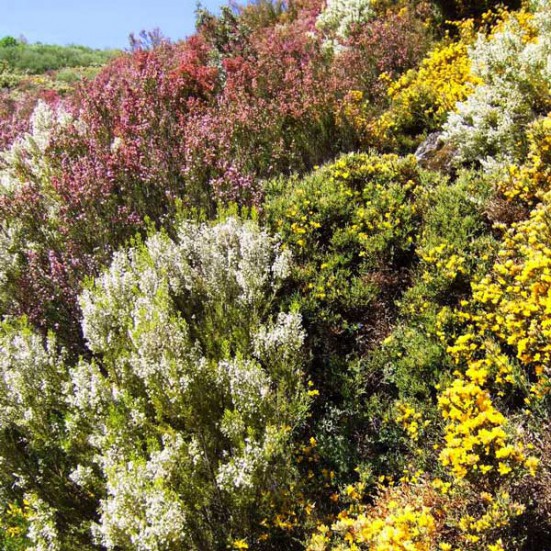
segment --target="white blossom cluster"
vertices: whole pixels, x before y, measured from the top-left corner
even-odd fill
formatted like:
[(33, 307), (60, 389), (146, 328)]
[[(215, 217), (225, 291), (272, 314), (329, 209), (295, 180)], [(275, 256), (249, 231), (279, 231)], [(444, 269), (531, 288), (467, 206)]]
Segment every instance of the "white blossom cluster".
[(538, 39), (534, 41), (527, 36), (527, 31), (513, 18), (506, 22), (503, 29), (488, 37), (481, 34), (469, 52), (474, 74), (482, 80), (467, 100), (458, 104), (456, 111), (450, 114), (444, 128), (444, 137), (457, 147), (460, 161), (477, 161), (491, 165), (501, 161), (508, 161), (523, 148), (526, 126), (545, 110), (545, 99), (549, 97), (551, 84), (551, 36), (549, 32), (549, 8), (546, 2), (540, 2), (533, 21), (539, 34)]
[(50, 420), (51, 413), (62, 406), (62, 387), (68, 376), (62, 357), (57, 353), (52, 336), (44, 344), (44, 339), (23, 325), (14, 327), (7, 322), (0, 326), (0, 429), (16, 425), (27, 434), (32, 435), (36, 438), (53, 438), (57, 437), (55, 425)]
[[(0, 427), (21, 432), (27, 446), (51, 457), (63, 457), (65, 490), (96, 497), (99, 522), (87, 524), (99, 548), (150, 551), (172, 548), (215, 548), (229, 544), (224, 538), (250, 524), (250, 511), (263, 516), (262, 504), (275, 488), (283, 489), (294, 472), (288, 463), (291, 428), (301, 424), (310, 402), (302, 379), (304, 331), (299, 313), (270, 314), (275, 292), (290, 269), (290, 254), (281, 250), (279, 242), (254, 224), (230, 219), (217, 225), (182, 223), (174, 240), (163, 234), (154, 235), (141, 245), (116, 254), (110, 267), (81, 294), (82, 326), (91, 357), (70, 363), (66, 355), (58, 351), (53, 335), (45, 340), (21, 322), (0, 326)], [(63, 548), (54, 531), (61, 512), (41, 495), (28, 534), (38, 550)], [(32, 493), (45, 471), (14, 473), (22, 490)]]
[(327, 0), (325, 8), (317, 18), (316, 25), (320, 30), (329, 34), (333, 33), (341, 39), (346, 37), (353, 25), (362, 24), (367, 23), (374, 15), (372, 0)]
[[(11, 196), (27, 184), (32, 184), (41, 190), (42, 198), (47, 198), (46, 205), (51, 217), (54, 221), (58, 212), (58, 205), (56, 194), (51, 185), (52, 168), (51, 157), (45, 154), (51, 140), (53, 130), (57, 126), (64, 127), (72, 121), (71, 115), (60, 106), (55, 108), (39, 100), (30, 119), (31, 130), (17, 138), (8, 150), (0, 152), (0, 196)], [(33, 250), (36, 245), (33, 241), (33, 236), (23, 231), (21, 223), (9, 218), (0, 220), (0, 308), (11, 296), (7, 285), (12, 275), (21, 269), (21, 252), (25, 250)], [(50, 230), (43, 228), (46, 237)]]
[(18, 138), (7, 151), (0, 153), (0, 193), (10, 192), (22, 185), (21, 175), (24, 174), (26, 179), (39, 183), (48, 182), (51, 170), (48, 161), (48, 157), (45, 153), (50, 143), (53, 129), (57, 126), (64, 127), (70, 124), (74, 118), (60, 106), (53, 108), (43, 101), (38, 101), (30, 120), (31, 130)]
[(32, 544), (29, 551), (61, 551), (58, 532), (55, 520), (55, 510), (35, 494), (26, 494), (26, 500), (29, 505), (30, 514), (29, 521), (30, 528), (27, 535)]
[(132, 460), (125, 462), (121, 461), (116, 449), (105, 455), (104, 469), (107, 475), (107, 496), (102, 502), (102, 521), (95, 531), (96, 538), (108, 549), (123, 548), (144, 551), (159, 551), (186, 540), (185, 528), (187, 523), (185, 509), (180, 496), (176, 493), (172, 483), (179, 469), (181, 451), (184, 446), (183, 438), (179, 435), (163, 435), (163, 450), (151, 454), (149, 459)]
[(294, 313), (280, 313), (277, 318), (276, 322), (269, 325), (260, 326), (253, 338), (254, 354), (259, 360), (272, 364), (280, 363), (283, 365), (297, 364), (297, 359), (301, 353), (306, 335), (302, 328), (301, 315)]
[(267, 293), (275, 293), (283, 280), (290, 274), (290, 254), (288, 250), (280, 250), (277, 241), (267, 235), (265, 231), (255, 230), (253, 224), (242, 224), (230, 217), (225, 223), (209, 228), (186, 223), (181, 226), (178, 238), (181, 252), (187, 271), (184, 277), (188, 286), (199, 288), (207, 301), (235, 299), (245, 307), (257, 310), (266, 299)]

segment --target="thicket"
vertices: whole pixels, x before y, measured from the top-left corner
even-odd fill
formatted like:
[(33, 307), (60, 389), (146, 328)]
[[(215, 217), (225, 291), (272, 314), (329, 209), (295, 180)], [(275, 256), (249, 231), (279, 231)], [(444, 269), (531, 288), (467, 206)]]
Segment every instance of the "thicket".
[(102, 50), (76, 45), (62, 46), (50, 44), (35, 43), (31, 44), (10, 36), (5, 36), (0, 41), (0, 65), (6, 66), (11, 72), (29, 74), (39, 74), (64, 68), (96, 66), (103, 66), (120, 52), (113, 50)]
[(549, 2), (540, 0), (505, 6), (494, 3), (363, 0), (265, 0), (222, 10), (218, 17), (200, 9), (195, 36), (174, 44), (146, 35), (71, 94), (23, 95), (6, 107), (0, 138), (0, 544), (4, 549), (277, 550), (525, 551), (551, 548), (549, 364), (551, 357), (551, 153)]

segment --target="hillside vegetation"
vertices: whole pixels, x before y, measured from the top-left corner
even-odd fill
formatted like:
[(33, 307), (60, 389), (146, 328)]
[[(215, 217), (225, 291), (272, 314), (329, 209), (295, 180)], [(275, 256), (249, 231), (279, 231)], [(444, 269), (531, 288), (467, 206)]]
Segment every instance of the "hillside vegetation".
[(67, 68), (97, 66), (103, 65), (119, 53), (115, 50), (100, 50), (78, 45), (62, 46), (38, 43), (30, 44), (6, 35), (0, 41), (0, 64), (6, 65), (14, 72), (30, 74), (40, 74), (45, 72)]
[(196, 34), (177, 44), (147, 36), (71, 90), (40, 89), (3, 99), (0, 133), (0, 546), (7, 550), (98, 550), (523, 551), (551, 550), (551, 3), (547, 0), (497, 3), (461, 0), (260, 0), (222, 10), (218, 17), (198, 9)]

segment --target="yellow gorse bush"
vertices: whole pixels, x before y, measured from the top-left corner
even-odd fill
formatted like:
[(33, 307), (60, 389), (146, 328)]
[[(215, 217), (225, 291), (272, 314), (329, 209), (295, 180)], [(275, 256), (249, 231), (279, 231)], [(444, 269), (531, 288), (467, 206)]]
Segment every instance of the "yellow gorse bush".
[(512, 347), (525, 372), (535, 376), (535, 381), (530, 388), (533, 396), (540, 396), (549, 392), (549, 373), (548, 368), (551, 357), (551, 195), (548, 191), (543, 197), (541, 205), (533, 211), (529, 219), (518, 224), (506, 235), (500, 257), (492, 273), (473, 287), (473, 300), (483, 307), (482, 312), (471, 316), (478, 329), (479, 333), (490, 333), (502, 344)]
[(371, 551), (430, 551), (435, 548), (441, 514), (438, 497), (434, 489), (423, 481), (418, 486), (410, 485), (392, 485), (388, 488), (379, 487), (381, 492), (374, 506), (370, 507), (354, 504), (347, 510), (341, 512), (331, 526), (321, 525), (311, 539), (307, 548), (310, 551), (369, 549)]
[(402, 132), (415, 133), (417, 128), (425, 128), (432, 129), (443, 123), (448, 113), (453, 110), (458, 102), (465, 100), (480, 81), (471, 71), (471, 64), (466, 43), (454, 42), (438, 46), (425, 59), (418, 70), (411, 70), (389, 86), (388, 93), (391, 104), (391, 108), (379, 118), (374, 130), (380, 141), (385, 142), (392, 134)]
[(468, 56), (467, 46), (460, 42), (441, 46), (431, 52), (423, 62), (418, 71), (410, 71), (389, 87), (388, 93), (391, 99), (399, 104), (403, 111), (415, 112), (419, 105), (419, 99), (425, 97), (431, 99), (431, 105), (427, 105), (423, 115), (440, 117), (454, 108), (456, 103), (465, 99), (469, 95), (473, 85), (479, 84), (479, 80), (471, 74), (471, 62)]
[(527, 133), (529, 150), (526, 162), (522, 165), (512, 164), (507, 167), (506, 175), (498, 184), (499, 191), (510, 201), (519, 201), (532, 208), (545, 192), (551, 189), (551, 134), (551, 115), (547, 116), (534, 122)]
[(467, 376), (455, 379), (450, 387), (443, 392), (439, 398), (439, 404), (442, 415), (446, 422), (445, 433), (445, 443), (440, 455), (441, 464), (447, 468), (456, 479), (484, 475), (497, 469), (500, 475), (506, 475), (512, 471), (514, 466), (527, 460), (519, 443), (512, 443), (506, 431), (506, 417), (494, 407), (489, 392), (481, 386), (487, 377), (486, 369), (482, 366), (477, 369), (469, 368)]

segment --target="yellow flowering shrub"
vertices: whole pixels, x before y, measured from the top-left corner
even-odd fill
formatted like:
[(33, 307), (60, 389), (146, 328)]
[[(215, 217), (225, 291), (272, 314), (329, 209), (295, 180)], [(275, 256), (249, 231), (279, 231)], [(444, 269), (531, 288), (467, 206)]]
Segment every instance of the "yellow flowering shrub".
[(492, 492), (482, 490), (476, 485), (464, 480), (452, 483), (436, 478), (432, 479), (426, 474), (397, 483), (383, 477), (373, 504), (365, 505), (362, 501), (361, 489), (350, 506), (339, 513), (332, 521), (319, 524), (309, 541), (307, 551), (415, 551), (503, 551), (503, 538), (513, 521), (525, 511), (524, 506), (516, 501), (507, 490)]
[(382, 143), (395, 141), (401, 134), (414, 137), (428, 131), (434, 130), (444, 122), (448, 113), (454, 109), (457, 102), (464, 101), (480, 81), (471, 73), (471, 65), (466, 44), (461, 41), (441, 45), (432, 51), (425, 59), (418, 70), (410, 70), (388, 88), (388, 92), (392, 107), (381, 116), (377, 123), (375, 131)]
[(330, 526), (324, 524), (320, 525), (308, 544), (307, 551), (348, 550), (368, 549), (372, 551), (431, 551), (435, 548), (442, 517), (442, 500), (436, 491), (424, 481), (416, 485), (409, 484), (391, 485), (386, 488), (380, 485), (380, 492), (373, 506), (367, 506), (356, 503), (346, 510), (341, 511)]
[(472, 319), (481, 334), (490, 333), (502, 346), (512, 349), (524, 372), (533, 376), (531, 391), (534, 396), (541, 396), (549, 392), (549, 369), (551, 354), (551, 192), (542, 196), (542, 202), (532, 213), (529, 219), (518, 224), (505, 236), (500, 256), (494, 267), (493, 272), (473, 287), (473, 300), (481, 307), (481, 311), (472, 315)]
[(551, 114), (534, 122), (527, 133), (528, 147), (528, 154), (526, 162), (522, 165), (512, 164), (508, 166), (503, 177), (498, 184), (498, 188), (508, 201), (531, 208), (540, 200), (543, 194), (551, 189)]
[(0, 515), (0, 547), (7, 551), (15, 551), (27, 549), (30, 543), (27, 537), (28, 523), (31, 513), (29, 506), (30, 504), (27, 500), (23, 500), (21, 506), (15, 502), (9, 502)]
[[(341, 324), (344, 318), (350, 320), (372, 305), (379, 292), (375, 272), (401, 258), (410, 256), (418, 219), (415, 202), (417, 189), (420, 183), (420, 170), (413, 156), (402, 158), (395, 155), (374, 155), (361, 153), (345, 155), (303, 179), (294, 179), (274, 182), (269, 192), (270, 198), (266, 206), (266, 213), (270, 224), (292, 250), (296, 260), (295, 278), (304, 302), (303, 311), (317, 310), (317, 315), (332, 323)], [(365, 315), (357, 321), (365, 323)]]
[(522, 465), (526, 460), (522, 444), (513, 441), (506, 431), (506, 417), (495, 408), (490, 395), (482, 386), (487, 376), (487, 370), (483, 367), (475, 368), (471, 365), (465, 377), (460, 376), (439, 396), (439, 404), (442, 415), (446, 423), (445, 430), (445, 443), (440, 455), (440, 460), (443, 466), (449, 469), (455, 478), (460, 479), (468, 476), (474, 478), (480, 475), (484, 476), (491, 471), (504, 476), (510, 473), (516, 465)]

